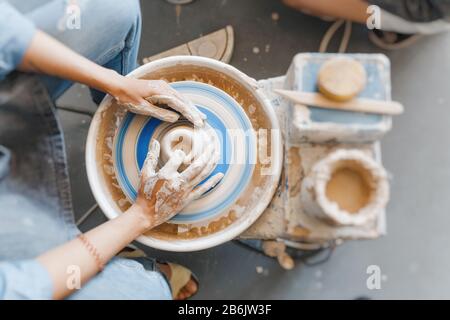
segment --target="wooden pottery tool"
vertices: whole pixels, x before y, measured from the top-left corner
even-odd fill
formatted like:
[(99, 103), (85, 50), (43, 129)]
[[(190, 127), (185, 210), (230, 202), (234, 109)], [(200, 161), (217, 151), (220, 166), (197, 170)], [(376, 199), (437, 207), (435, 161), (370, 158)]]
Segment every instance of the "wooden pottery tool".
[(324, 95), (317, 93), (301, 92), (277, 89), (275, 92), (284, 97), (296, 103), (309, 106), (346, 111), (351, 111), (371, 113), (377, 114), (396, 115), (403, 113), (404, 108), (399, 102), (391, 101), (385, 101), (362, 98), (356, 98), (345, 102), (341, 102), (328, 99)]

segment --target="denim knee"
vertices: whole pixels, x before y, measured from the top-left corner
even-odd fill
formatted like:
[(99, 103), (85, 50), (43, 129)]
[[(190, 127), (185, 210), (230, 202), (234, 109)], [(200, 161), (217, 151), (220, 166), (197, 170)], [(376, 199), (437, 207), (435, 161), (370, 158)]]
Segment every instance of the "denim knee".
[(100, 20), (107, 21), (117, 26), (121, 26), (125, 31), (131, 30), (136, 23), (141, 20), (141, 12), (139, 0), (102, 0), (100, 1), (96, 1), (96, 6), (98, 6), (102, 9), (96, 14), (104, 15), (106, 19), (99, 18)]
[[(107, 51), (102, 52), (97, 58), (97, 63), (104, 65), (107, 62), (114, 58), (125, 49), (128, 56), (124, 57), (125, 59), (124, 64), (129, 64), (129, 60), (137, 60), (137, 51), (139, 46), (141, 25), (141, 17), (140, 4), (138, 0), (128, 0), (124, 1), (118, 0), (101, 0), (95, 5), (102, 14), (97, 19), (101, 21), (98, 25), (97, 33), (103, 35), (104, 42), (111, 42)], [(132, 70), (125, 70), (127, 73)], [(104, 39), (109, 37), (109, 40)]]
[[(31, 12), (28, 16), (38, 28), (48, 33), (75, 51), (100, 65), (106, 65), (120, 54), (124, 54), (122, 64), (117, 66), (117, 72), (126, 74), (132, 70), (135, 66), (139, 44), (141, 17), (139, 0), (85, 0), (77, 2), (80, 7), (80, 29), (69, 29), (61, 30), (57, 28), (58, 22), (65, 9), (63, 2), (54, 1), (36, 11)], [(54, 99), (58, 98), (72, 83), (63, 82), (58, 78), (46, 77), (45, 84)]]
[(138, 0), (85, 0), (76, 2), (80, 8), (80, 29), (68, 29), (60, 30), (58, 27), (61, 17), (65, 11), (65, 6), (64, 2), (58, 1), (53, 1), (42, 7), (28, 13), (27, 17), (31, 19), (38, 28), (48, 33), (60, 41), (87, 58), (101, 64), (105, 63), (116, 56), (124, 47), (129, 36), (133, 31), (139, 29), (141, 20), (140, 5)]

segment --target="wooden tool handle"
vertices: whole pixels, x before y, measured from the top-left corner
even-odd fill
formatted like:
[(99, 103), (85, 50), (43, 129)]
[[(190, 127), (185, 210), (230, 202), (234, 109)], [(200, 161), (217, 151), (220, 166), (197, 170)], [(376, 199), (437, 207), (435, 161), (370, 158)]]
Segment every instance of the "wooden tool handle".
[(276, 89), (275, 92), (288, 99), (299, 104), (316, 107), (340, 110), (362, 112), (378, 114), (397, 115), (403, 113), (403, 105), (394, 101), (385, 101), (361, 98), (352, 99), (352, 100), (344, 102), (338, 102), (328, 99), (321, 94), (315, 93), (300, 92)]

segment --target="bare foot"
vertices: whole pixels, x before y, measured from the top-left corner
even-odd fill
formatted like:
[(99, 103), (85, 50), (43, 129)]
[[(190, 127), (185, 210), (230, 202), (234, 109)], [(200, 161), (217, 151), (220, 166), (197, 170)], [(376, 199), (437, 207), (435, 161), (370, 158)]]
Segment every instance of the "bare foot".
[[(176, 297), (175, 300), (184, 300), (189, 298), (195, 294), (197, 292), (198, 288), (197, 283), (193, 280), (192, 276), (191, 278), (187, 284), (182, 288)], [(172, 275), (172, 271), (170, 267), (166, 264), (162, 264), (158, 263), (158, 267), (160, 271), (164, 273), (168, 280), (169, 279), (170, 279)]]

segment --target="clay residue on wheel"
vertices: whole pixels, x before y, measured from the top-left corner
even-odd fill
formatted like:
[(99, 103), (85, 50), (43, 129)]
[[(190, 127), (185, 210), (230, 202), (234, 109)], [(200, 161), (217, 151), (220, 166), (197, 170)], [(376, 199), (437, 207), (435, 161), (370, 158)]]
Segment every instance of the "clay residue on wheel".
[[(270, 163), (262, 165), (258, 160), (255, 166), (251, 181), (238, 200), (230, 209), (215, 218), (206, 225), (191, 225), (164, 223), (145, 234), (149, 236), (161, 239), (191, 239), (209, 235), (221, 231), (233, 223), (239, 223), (239, 219), (245, 219), (244, 212), (255, 209), (260, 202), (265, 190), (270, 189), (274, 182), (272, 176), (262, 174), (260, 170), (270, 167)], [(215, 70), (205, 67), (177, 65), (153, 72), (142, 77), (148, 79), (162, 79), (169, 82), (184, 81), (195, 81), (210, 84), (224, 91), (234, 98), (244, 109), (256, 132), (260, 129), (271, 129), (271, 123), (262, 106), (252, 92), (235, 80), (228, 76)], [(117, 181), (113, 167), (112, 154), (113, 139), (124, 114), (116, 103), (112, 102), (105, 110), (101, 116), (101, 123), (97, 142), (97, 162), (99, 169), (103, 174), (107, 186), (112, 197), (123, 212), (131, 205), (122, 191)], [(271, 137), (268, 133), (267, 152), (270, 156), (271, 144)]]

